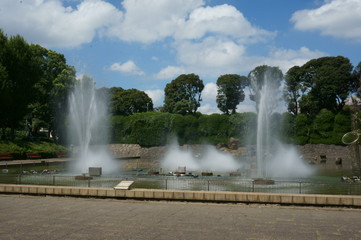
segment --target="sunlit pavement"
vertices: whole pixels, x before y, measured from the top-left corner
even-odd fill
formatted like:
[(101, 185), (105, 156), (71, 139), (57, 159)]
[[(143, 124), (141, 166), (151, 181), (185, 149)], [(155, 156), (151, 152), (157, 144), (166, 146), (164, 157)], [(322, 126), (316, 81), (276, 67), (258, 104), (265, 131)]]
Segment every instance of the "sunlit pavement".
[(263, 239), (308, 239), (361, 239), (361, 209), (335, 208), (301, 207), (251, 204), (228, 204), (173, 202), (156, 202), (104, 199), (10, 195), (0, 195), (0, 239), (140, 239)]

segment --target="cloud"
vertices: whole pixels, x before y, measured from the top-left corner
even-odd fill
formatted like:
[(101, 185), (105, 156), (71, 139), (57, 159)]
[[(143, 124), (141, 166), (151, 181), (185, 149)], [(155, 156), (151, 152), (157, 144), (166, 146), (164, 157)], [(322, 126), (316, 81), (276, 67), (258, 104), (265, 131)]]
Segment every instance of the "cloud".
[(135, 41), (145, 43), (150, 43), (162, 40), (165, 38), (173, 36), (188, 16), (190, 12), (204, 4), (203, 0), (148, 0), (144, 1), (138, 0), (125, 0), (121, 3), (124, 9), (124, 16), (123, 21), (109, 29), (108, 34), (125, 41)]
[(20, 34), (29, 41), (33, 43), (37, 43), (47, 47), (75, 47), (85, 43), (91, 42), (95, 36), (109, 26), (115, 21), (119, 21), (122, 17), (122, 13), (109, 3), (98, 0), (85, 0), (80, 3), (74, 9), (70, 6), (63, 6), (62, 1), (56, 0), (51, 1), (37, 0), (18, 1), (8, 0), (2, 0), (0, 3), (1, 14), (0, 15), (0, 27), (8, 34), (13, 35)]
[(308, 9), (297, 11), (292, 15), (291, 22), (293, 22), (296, 29), (305, 31), (312, 30), (320, 31), (322, 35), (326, 35), (341, 38), (350, 39), (361, 43), (361, 1), (357, 0), (328, 0), (320, 7), (316, 9)]
[(252, 26), (243, 15), (243, 14), (234, 7), (226, 4), (209, 7), (211, 6), (204, 7), (200, 7), (193, 10), (189, 16), (189, 20), (182, 22), (183, 23), (175, 34), (175, 39), (199, 39), (208, 34), (214, 34), (231, 37), (243, 42), (258, 40), (265, 38), (273, 37), (274, 33)]
[(187, 41), (180, 41), (175, 44), (176, 48), (178, 61), (183, 65), (186, 66), (187, 71), (192, 72), (196, 72), (203, 76), (211, 76), (213, 77), (225, 72), (230, 73), (238, 72), (240, 68), (239, 62), (243, 56), (245, 50), (244, 46), (238, 44), (231, 40), (214, 37), (209, 37), (199, 42)]
[(143, 91), (152, 99), (154, 107), (162, 106), (163, 105), (164, 95), (164, 90), (157, 89), (155, 90), (149, 90)]
[(202, 104), (197, 110), (197, 111), (203, 113), (201, 114), (206, 114), (221, 113), (219, 109), (216, 106), (209, 103), (205, 104)]
[(217, 90), (218, 88), (216, 84), (212, 82), (205, 84), (205, 86), (201, 94), (202, 98), (202, 101), (207, 102), (207, 101), (216, 102)]
[(205, 3), (203, 0), (148, 0), (144, 1), (138, 0), (124, 0), (122, 4), (124, 11), (122, 20), (112, 25), (106, 33), (110, 36), (115, 37), (124, 41), (134, 41), (148, 44), (170, 38), (174, 40), (195, 40), (200, 39), (209, 35), (220, 35), (230, 37), (240, 42), (253, 42), (271, 38), (275, 36), (275, 32), (270, 32), (254, 26), (234, 7), (227, 4), (210, 7), (211, 6), (204, 7)]
[(182, 74), (185, 74), (186, 72), (186, 71), (183, 67), (173, 66), (166, 66), (168, 67), (161, 69), (156, 75), (155, 73), (155, 78), (160, 79), (173, 79), (177, 77)]
[(128, 74), (132, 75), (136, 75), (140, 76), (144, 75), (144, 72), (139, 69), (139, 68), (133, 61), (129, 60), (128, 61), (122, 64), (120, 63), (113, 63), (109, 68), (109, 70), (114, 71), (119, 71), (119, 72)]
[(301, 47), (299, 50), (289, 49), (274, 48), (270, 51), (268, 56), (261, 59), (257, 59), (257, 63), (262, 63), (266, 65), (273, 66), (277, 66), (281, 69), (283, 73), (286, 73), (291, 67), (296, 66), (301, 66), (310, 60), (324, 56), (328, 55), (323, 52), (317, 50), (313, 51), (306, 47)]

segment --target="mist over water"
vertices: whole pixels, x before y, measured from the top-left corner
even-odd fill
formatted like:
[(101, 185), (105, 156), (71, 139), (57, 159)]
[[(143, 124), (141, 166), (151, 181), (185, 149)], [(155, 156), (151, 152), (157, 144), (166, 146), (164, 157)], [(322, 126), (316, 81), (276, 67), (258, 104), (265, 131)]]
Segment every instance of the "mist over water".
[(94, 82), (83, 78), (77, 82), (73, 92), (70, 93), (69, 98), (69, 129), (68, 127), (69, 144), (74, 146), (73, 156), (76, 160), (72, 162), (70, 169), (71, 172), (82, 173), (87, 173), (90, 166), (91, 167), (102, 167), (103, 173), (109, 173), (117, 169), (115, 161), (112, 159), (107, 151), (107, 131), (105, 127), (108, 120), (107, 117), (107, 108), (105, 103), (105, 99), (100, 98), (96, 93), (94, 86)]
[(179, 147), (177, 143), (173, 143), (173, 144), (169, 146), (164, 158), (161, 162), (161, 167), (166, 170), (171, 171), (176, 171), (180, 167), (185, 166), (187, 171), (199, 171), (226, 172), (235, 171), (242, 166), (240, 162), (235, 159), (232, 155), (222, 152), (218, 150), (213, 146), (209, 145), (204, 145), (201, 153), (195, 152), (190, 149), (183, 149)]

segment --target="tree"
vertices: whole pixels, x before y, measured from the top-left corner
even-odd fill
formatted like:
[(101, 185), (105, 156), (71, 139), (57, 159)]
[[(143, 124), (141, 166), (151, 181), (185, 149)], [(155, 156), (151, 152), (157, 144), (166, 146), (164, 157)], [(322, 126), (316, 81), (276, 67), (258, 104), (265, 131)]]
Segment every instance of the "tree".
[(359, 62), (357, 66), (354, 69), (352, 73), (353, 78), (356, 79), (353, 81), (358, 82), (358, 86), (357, 93), (359, 95), (361, 95), (361, 62)]
[(298, 66), (293, 66), (295, 67), (290, 68), (286, 74), (285, 79), (285, 89), (284, 93), (285, 99), (288, 103), (288, 111), (293, 114), (296, 115), (299, 113), (300, 109), (300, 101), (302, 96), (307, 88), (303, 87), (302, 75), (302, 68)]
[(261, 91), (266, 85), (269, 90), (267, 91), (273, 91), (273, 93), (269, 94), (269, 96), (274, 97), (278, 97), (277, 91), (278, 91), (280, 86), (283, 79), (283, 74), (281, 70), (277, 67), (272, 67), (265, 65), (261, 65), (263, 66), (259, 66), (254, 69), (249, 73), (248, 78), (250, 82), (250, 88), (251, 92), (250, 96), (251, 100), (255, 101), (257, 109), (258, 109), (258, 107), (261, 95)]
[[(39, 128), (44, 127), (48, 129), (49, 134), (54, 130), (59, 133), (57, 124), (61, 124), (65, 118), (64, 109), (66, 109), (68, 92), (74, 86), (75, 80), (75, 69), (72, 67), (67, 65), (64, 55), (42, 47), (38, 45), (31, 45), (33, 52), (38, 64), (41, 68), (41, 72), (42, 74), (40, 79), (35, 86), (36, 93), (35, 102), (30, 105), (31, 114), (29, 114), (27, 119), (31, 124), (31, 134), (36, 135)], [(63, 120), (58, 122), (56, 118)]]
[[(11, 130), (11, 138), (14, 138), (15, 129), (19, 124), (20, 122), (28, 112), (28, 105), (33, 102), (37, 93), (35, 87), (36, 83), (41, 79), (41, 70), (39, 65), (30, 45), (20, 36), (13, 36), (8, 39), (1, 33), (1, 41), (3, 45), (1, 56), (2, 74), (0, 87), (1, 96), (2, 128), (9, 127)], [(4, 75), (4, 68), (6, 73)]]
[[(321, 109), (327, 109), (334, 112), (338, 112), (342, 110), (345, 104), (346, 98), (352, 93), (356, 91), (359, 84), (359, 81), (352, 74), (353, 67), (348, 58), (340, 56), (336, 57), (324, 57), (311, 60), (299, 68), (291, 68), (286, 75), (286, 82), (288, 90), (288, 96), (292, 96), (293, 93), (303, 93), (299, 95), (296, 95), (299, 105), (300, 111), (307, 114), (317, 115)], [(288, 98), (289, 102), (289, 108), (294, 111), (295, 98)]]
[(130, 89), (126, 90), (116, 87), (110, 89), (111, 114), (116, 115), (131, 115), (137, 113), (151, 111), (153, 110), (153, 104), (152, 100), (145, 92), (135, 89)]
[(248, 78), (244, 76), (240, 76), (236, 74), (229, 74), (225, 75), (221, 75), (217, 80), (218, 91), (217, 89), (217, 106), (223, 113), (227, 114), (231, 111), (232, 114), (236, 113), (237, 106), (239, 103), (244, 101), (245, 97), (244, 89), (248, 84)]
[(170, 83), (167, 84), (165, 90), (165, 100), (164, 111), (169, 113), (190, 114), (194, 114), (197, 110), (200, 105), (201, 99), (201, 93), (204, 88), (203, 82), (198, 75), (192, 74), (182, 74), (175, 79)]

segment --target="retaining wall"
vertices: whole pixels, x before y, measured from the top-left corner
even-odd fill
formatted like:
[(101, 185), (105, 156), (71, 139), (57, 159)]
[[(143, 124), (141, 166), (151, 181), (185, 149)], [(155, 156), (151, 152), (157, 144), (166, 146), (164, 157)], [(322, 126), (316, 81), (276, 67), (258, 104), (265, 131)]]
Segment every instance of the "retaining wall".
[(361, 207), (361, 196), (339, 195), (287, 194), (261, 193), (236, 192), (194, 191), (170, 190), (146, 189), (118, 190), (111, 188), (93, 188), (77, 187), (55, 186), (24, 185), (0, 184), (0, 193), (17, 194), (48, 195), (65, 196), (111, 198), (148, 200), (165, 200), (188, 201), (213, 202), (249, 203), (279, 204), (292, 205), (303, 205), (357, 207)]

